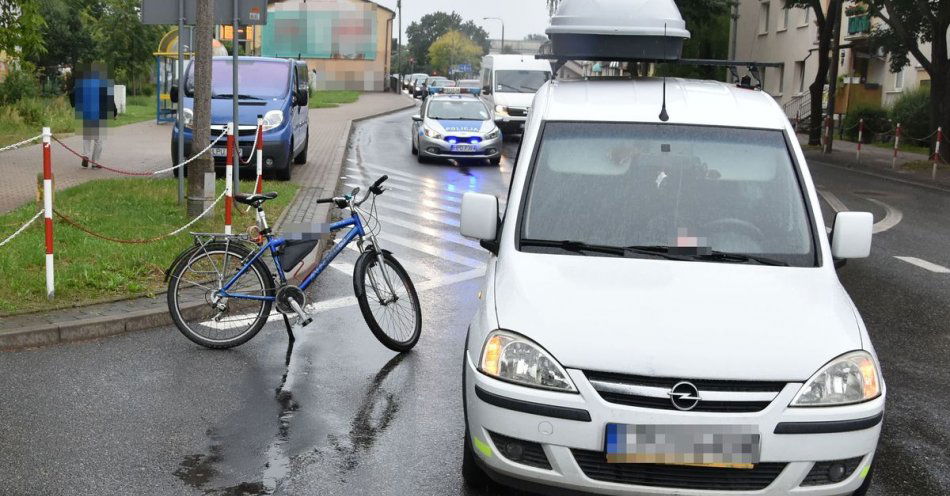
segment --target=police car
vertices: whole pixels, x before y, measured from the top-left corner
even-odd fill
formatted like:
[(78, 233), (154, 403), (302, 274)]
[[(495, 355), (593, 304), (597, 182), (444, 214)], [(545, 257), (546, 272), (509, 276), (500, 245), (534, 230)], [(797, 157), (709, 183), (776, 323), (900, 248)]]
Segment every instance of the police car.
[(502, 133), (495, 124), (490, 111), (484, 103), (471, 94), (456, 94), (434, 94), (423, 103), (419, 114), (413, 116), (412, 135), (412, 153), (417, 156), (420, 163), (433, 158), (472, 159), (487, 159), (493, 164), (500, 164), (502, 147)]

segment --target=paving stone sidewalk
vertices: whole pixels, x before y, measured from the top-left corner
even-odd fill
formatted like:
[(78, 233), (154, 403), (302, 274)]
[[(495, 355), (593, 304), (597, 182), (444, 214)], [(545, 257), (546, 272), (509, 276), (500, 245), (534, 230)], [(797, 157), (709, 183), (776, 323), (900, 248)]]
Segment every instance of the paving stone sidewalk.
[[(308, 150), (309, 164), (295, 167), (292, 180), (302, 186), (284, 217), (284, 222), (325, 222), (329, 209), (325, 205), (318, 208), (312, 203), (315, 198), (332, 195), (336, 187), (353, 121), (412, 107), (416, 104), (409, 97), (388, 93), (365, 93), (357, 102), (330, 109), (311, 109), (310, 114), (310, 141)], [(39, 313), (0, 317), (0, 350), (37, 346), (104, 336), (170, 324), (164, 293), (152, 298), (142, 298)], [(147, 122), (111, 129), (102, 159), (105, 165), (124, 164), (134, 170), (151, 170), (163, 167), (169, 162), (170, 127)], [(0, 212), (11, 209), (33, 198), (35, 187), (35, 172), (24, 172), (40, 154), (40, 147), (34, 145), (0, 156), (0, 165), (9, 176), (0, 195)], [(115, 177), (102, 171), (82, 170), (77, 161), (65, 159), (54, 144), (53, 160), (58, 189), (100, 177)], [(82, 146), (79, 136), (64, 140), (73, 147), (72, 140)]]
[(917, 170), (909, 170), (901, 166), (910, 162), (929, 162), (931, 158), (924, 154), (899, 151), (895, 168), (893, 158), (893, 149), (867, 145), (862, 146), (860, 161), (857, 157), (857, 143), (836, 139), (833, 143), (833, 150), (831, 154), (825, 154), (820, 149), (807, 146), (809, 136), (801, 134), (798, 137), (809, 164), (821, 165), (827, 164), (900, 181), (909, 182), (923, 186), (950, 189), (950, 165), (940, 164), (935, 181), (932, 177), (932, 169), (929, 165)]

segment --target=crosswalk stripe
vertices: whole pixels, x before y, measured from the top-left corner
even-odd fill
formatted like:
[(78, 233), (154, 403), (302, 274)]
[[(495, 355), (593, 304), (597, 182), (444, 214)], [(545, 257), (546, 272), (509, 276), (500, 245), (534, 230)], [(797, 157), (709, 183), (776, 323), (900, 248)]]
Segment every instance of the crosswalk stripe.
[[(403, 256), (397, 256), (397, 259), (404, 268), (412, 275), (421, 277), (428, 280), (442, 276), (442, 272), (419, 263), (409, 257)], [(352, 243), (346, 247), (356, 255), (360, 255), (361, 253), (356, 245)]]
[(395, 225), (446, 241), (470, 248), (477, 249), (481, 246), (478, 243), (465, 238), (454, 231), (438, 229), (403, 220), (393, 216), (386, 216), (380, 215), (379, 220), (384, 224), (391, 224)]
[(903, 256), (894, 256), (898, 259), (924, 269), (934, 273), (942, 273), (940, 274), (950, 273), (950, 269), (946, 267), (915, 257)]
[[(441, 210), (449, 213), (460, 214), (460, 208), (448, 205), (430, 200), (417, 198), (407, 195), (392, 192), (388, 192), (381, 197), (376, 201), (380, 205), (390, 202), (386, 201), (391, 198), (405, 201), (413, 204)], [(345, 182), (344, 184), (349, 187), (360, 186), (352, 182)]]
[(390, 204), (386, 205), (380, 204), (376, 206), (383, 210), (392, 210), (431, 221), (436, 222), (455, 227), (459, 227), (460, 223), (459, 221), (451, 217), (451, 214), (445, 215), (441, 215), (425, 212), (421, 212), (415, 209), (406, 208), (395, 204)]
[(473, 268), (481, 268), (485, 266), (484, 261), (456, 254), (455, 252), (434, 246), (429, 244), (388, 233), (382, 233), (378, 236), (385, 241), (395, 243), (408, 248), (413, 249), (455, 263), (467, 266)]
[[(426, 186), (414, 181), (409, 187), (395, 182), (391, 183), (387, 181), (384, 188), (390, 188), (397, 189), (409, 192), (413, 192), (430, 197), (461, 203), (462, 193), (449, 192), (447, 187)], [(362, 187), (371, 184), (372, 181), (360, 170), (353, 168), (347, 168), (347, 175), (355, 180), (363, 182)]]
[[(423, 176), (409, 176), (409, 178), (416, 180), (422, 185), (426, 185), (430, 188), (443, 190), (460, 195), (470, 191), (476, 191), (476, 189), (471, 187), (466, 187), (462, 188), (451, 183), (440, 182), (434, 179)], [(382, 174), (395, 174), (392, 169), (385, 168), (380, 166), (367, 166), (363, 163), (360, 168), (355, 170), (359, 170), (365, 174), (369, 172), (374, 172)]]

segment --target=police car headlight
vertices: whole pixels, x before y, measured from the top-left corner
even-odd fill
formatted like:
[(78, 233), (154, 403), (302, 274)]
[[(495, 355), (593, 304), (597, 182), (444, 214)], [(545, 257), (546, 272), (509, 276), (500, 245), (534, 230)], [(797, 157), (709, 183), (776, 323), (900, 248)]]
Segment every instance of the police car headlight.
[(489, 334), (482, 351), (479, 362), (479, 370), (488, 376), (526, 386), (568, 392), (577, 392), (577, 389), (562, 366), (547, 352), (537, 344), (522, 336), (508, 331), (496, 330)]
[(263, 124), (262, 128), (264, 132), (278, 127), (283, 123), (284, 117), (283, 111), (279, 110), (271, 110), (264, 115), (263, 120)]
[(500, 105), (496, 105), (495, 109), (495, 113), (503, 115), (508, 115), (508, 107), (506, 106)]
[(434, 139), (442, 139), (443, 136), (438, 132), (424, 125), (423, 130), (425, 136)]
[(834, 406), (858, 403), (877, 398), (881, 393), (881, 379), (875, 363), (870, 354), (864, 351), (854, 351), (843, 355), (829, 362), (807, 381), (792, 401), (790, 406), (797, 407), (824, 406)]
[(493, 140), (499, 138), (501, 134), (500, 130), (496, 127), (495, 129), (485, 135), (484, 139), (487, 140)]
[(183, 125), (187, 128), (191, 128), (193, 124), (193, 118), (194, 118), (192, 109), (184, 108), (183, 111)]

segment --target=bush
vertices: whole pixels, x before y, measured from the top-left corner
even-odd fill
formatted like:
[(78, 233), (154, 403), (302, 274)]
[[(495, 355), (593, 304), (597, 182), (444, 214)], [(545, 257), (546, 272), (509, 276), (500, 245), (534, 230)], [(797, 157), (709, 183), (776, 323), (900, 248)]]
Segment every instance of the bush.
[(24, 123), (33, 127), (42, 127), (44, 124), (45, 111), (44, 106), (37, 98), (24, 98), (15, 103), (14, 107)]
[(902, 130), (902, 136), (919, 138), (930, 134), (934, 131), (930, 127), (930, 99), (929, 90), (925, 88), (920, 88), (914, 92), (904, 93), (895, 103), (890, 111), (890, 116), (895, 125), (900, 122)]
[(887, 111), (883, 108), (863, 106), (851, 110), (846, 116), (843, 124), (844, 128), (844, 134), (850, 141), (856, 141), (859, 133), (859, 123), (860, 119), (864, 119), (864, 124), (863, 143), (871, 143), (876, 133), (882, 133), (891, 129), (891, 124), (889, 120)]
[(0, 84), (0, 105), (6, 105), (13, 104), (25, 98), (36, 97), (39, 93), (39, 86), (37, 77), (32, 67), (24, 62), (19, 69), (11, 70)]

